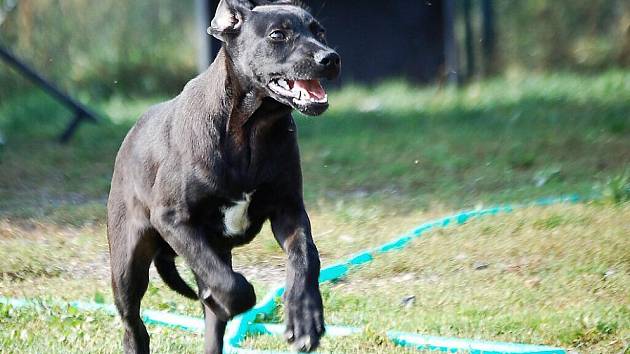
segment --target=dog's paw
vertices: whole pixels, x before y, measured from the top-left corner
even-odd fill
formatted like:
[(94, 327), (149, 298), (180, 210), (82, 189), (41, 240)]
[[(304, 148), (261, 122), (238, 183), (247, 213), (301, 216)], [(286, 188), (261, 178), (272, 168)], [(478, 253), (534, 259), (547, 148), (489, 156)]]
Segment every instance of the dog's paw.
[(226, 321), (239, 314), (251, 309), (256, 304), (256, 297), (254, 287), (246, 280), (244, 276), (239, 273), (234, 273), (232, 279), (223, 286), (215, 286), (214, 289), (206, 289), (202, 294), (203, 301), (215, 314), (220, 319)]
[(248, 310), (255, 306), (256, 302), (256, 297), (253, 285), (247, 281), (243, 275), (239, 273), (234, 273), (236, 281), (233, 288), (228, 292), (229, 299), (227, 300), (232, 317)]
[(285, 319), (286, 325), (285, 338), (292, 346), (293, 350), (300, 352), (309, 352), (315, 350), (318, 346), (321, 338), (325, 331), (323, 313), (323, 309), (321, 295), (318, 288), (305, 291), (293, 291), (287, 294), (285, 301)]

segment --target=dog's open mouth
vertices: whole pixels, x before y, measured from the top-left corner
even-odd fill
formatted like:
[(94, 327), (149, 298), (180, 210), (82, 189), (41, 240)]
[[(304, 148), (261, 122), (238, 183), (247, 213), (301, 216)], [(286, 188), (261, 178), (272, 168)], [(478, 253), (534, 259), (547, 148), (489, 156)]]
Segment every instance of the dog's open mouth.
[(325, 90), (322, 86), (319, 80), (296, 80), (278, 79), (272, 81), (268, 84), (269, 88), (275, 93), (287, 99), (293, 103), (300, 106), (315, 104), (328, 104), (328, 96)]

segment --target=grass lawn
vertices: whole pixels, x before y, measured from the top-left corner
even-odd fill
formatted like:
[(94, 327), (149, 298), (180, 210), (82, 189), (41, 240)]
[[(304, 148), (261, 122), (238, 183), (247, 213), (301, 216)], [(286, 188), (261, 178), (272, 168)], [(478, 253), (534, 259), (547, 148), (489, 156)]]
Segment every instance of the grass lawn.
[[(341, 257), (384, 242), (426, 220), (459, 209), (507, 201), (523, 201), (546, 195), (603, 193), (610, 197), (601, 203), (533, 209), (471, 222), (464, 226), (429, 233), (402, 252), (383, 256), (343, 281), (323, 286), (327, 323), (368, 327), (363, 334), (341, 340), (324, 339), (322, 351), (353, 353), (406, 353), (384, 341), (384, 332), (389, 329), (430, 334), (561, 346), (585, 353), (620, 353), (630, 344), (630, 205), (621, 201), (628, 198), (628, 175), (630, 171), (630, 71), (614, 71), (594, 77), (560, 74), (548, 76), (513, 77), (471, 85), (460, 90), (444, 88), (415, 88), (396, 81), (373, 87), (348, 87), (331, 95), (332, 109), (321, 118), (297, 117), (303, 161), (306, 203), (312, 217), (313, 231), (325, 265)], [(104, 220), (106, 199), (115, 152), (134, 119), (156, 99), (116, 99), (91, 104), (108, 118), (98, 125), (83, 125), (70, 144), (62, 146), (53, 141), (71, 115), (46, 96), (35, 93), (0, 103), (0, 129), (7, 143), (0, 151), (0, 296), (111, 302)], [(120, 352), (121, 327), (118, 319), (100, 313), (81, 313), (56, 306), (22, 310), (0, 305), (0, 351), (14, 353)], [(260, 298), (271, 284), (283, 279), (284, 256), (266, 228), (252, 244), (235, 251), (235, 264), (255, 285)], [(200, 305), (176, 296), (154, 275), (143, 307), (200, 316)], [(200, 336), (171, 329), (150, 327), (154, 352), (200, 352), (203, 340)], [(249, 347), (285, 349), (286, 345), (277, 339), (265, 337), (248, 339)], [(404, 296), (416, 296), (411, 305), (400, 305)]]
[[(630, 338), (630, 256), (627, 251), (630, 247), (630, 206), (614, 208), (598, 205), (580, 205), (529, 209), (511, 214), (473, 221), (466, 226), (429, 233), (401, 252), (384, 255), (343, 281), (324, 287), (328, 323), (368, 327), (369, 331), (354, 341), (326, 341), (323, 349), (338, 352), (364, 353), (407, 352), (377, 345), (377, 341), (390, 329), (447, 336), (547, 344), (572, 347), (583, 353), (621, 353)], [(278, 339), (262, 337), (248, 343), (256, 347), (282, 349), (285, 345)], [(415, 296), (412, 304), (403, 305), (403, 297)]]

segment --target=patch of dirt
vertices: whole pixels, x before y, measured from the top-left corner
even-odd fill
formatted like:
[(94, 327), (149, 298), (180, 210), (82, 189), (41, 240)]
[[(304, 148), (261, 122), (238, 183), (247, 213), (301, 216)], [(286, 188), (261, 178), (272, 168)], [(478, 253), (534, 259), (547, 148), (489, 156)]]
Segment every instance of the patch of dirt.
[(64, 271), (73, 279), (80, 279), (89, 277), (98, 279), (99, 280), (110, 279), (110, 273), (109, 256), (107, 252), (103, 253), (97, 254), (93, 260), (89, 262), (70, 262), (64, 267)]
[(238, 272), (242, 273), (248, 280), (263, 284), (267, 286), (272, 286), (283, 283), (285, 280), (285, 268), (272, 264), (261, 264), (259, 265), (235, 266), (234, 265), (234, 269)]

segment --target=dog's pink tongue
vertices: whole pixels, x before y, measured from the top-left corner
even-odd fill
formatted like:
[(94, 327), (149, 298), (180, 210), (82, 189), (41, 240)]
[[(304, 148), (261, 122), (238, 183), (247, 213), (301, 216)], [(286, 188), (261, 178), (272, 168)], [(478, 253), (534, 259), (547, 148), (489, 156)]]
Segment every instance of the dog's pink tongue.
[(318, 80), (296, 80), (294, 84), (296, 88), (301, 88), (307, 91), (311, 97), (318, 99), (322, 99), (326, 96), (326, 92)]

